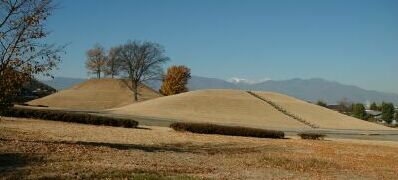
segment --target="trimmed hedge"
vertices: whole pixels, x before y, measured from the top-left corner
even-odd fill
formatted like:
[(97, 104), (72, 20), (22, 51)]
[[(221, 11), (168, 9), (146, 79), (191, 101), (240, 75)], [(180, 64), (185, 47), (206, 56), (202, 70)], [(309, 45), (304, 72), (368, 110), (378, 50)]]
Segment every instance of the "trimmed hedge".
[(325, 134), (315, 133), (299, 133), (298, 135), (302, 138), (300, 139), (304, 139), (317, 140), (323, 140), (326, 136)]
[(94, 115), (82, 113), (78, 113), (68, 112), (56, 110), (42, 110), (34, 109), (16, 108), (12, 108), (4, 112), (0, 115), (10, 117), (26, 118), (30, 118), (47, 120), (67, 122), (80, 123), (84, 124), (101, 125), (120, 127), (132, 128), (136, 128), (138, 126), (138, 122), (133, 120), (127, 119), (118, 118), (101, 116)]
[(186, 131), (194, 133), (207, 134), (218, 134), (222, 135), (241, 136), (253, 137), (266, 138), (275, 138), (280, 139), (284, 138), (284, 132), (280, 131), (270, 130), (252, 128), (233, 126), (226, 126), (204, 123), (191, 123), (175, 122), (177, 123), (173, 123), (169, 126), (176, 131)]

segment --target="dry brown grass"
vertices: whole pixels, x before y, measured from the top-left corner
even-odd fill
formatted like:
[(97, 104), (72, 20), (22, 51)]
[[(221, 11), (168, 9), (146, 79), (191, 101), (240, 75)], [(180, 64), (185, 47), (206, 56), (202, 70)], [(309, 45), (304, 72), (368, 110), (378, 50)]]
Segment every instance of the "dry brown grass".
[(0, 122), (0, 177), (16, 178), (20, 176), (27, 178), (114, 178), (130, 177), (138, 179), (157, 179), (165, 177), (169, 179), (188, 179), (203, 178), (226, 179), (360, 179), (393, 179), (398, 176), (398, 143), (390, 143), (386, 145), (382, 142), (373, 142), (372, 146), (365, 141), (353, 141), (349, 142), (337, 141), (313, 141), (294, 139), (279, 140), (215, 135), (205, 135), (175, 132), (169, 128), (153, 127), (146, 129), (130, 129), (33, 120), (19, 120), (7, 119)]
[[(291, 97), (275, 93), (263, 92), (254, 92), (259, 96), (271, 101), (287, 111), (283, 113), (268, 103), (255, 97), (244, 91), (236, 90), (199, 90), (171, 96), (163, 97), (110, 110), (109, 113), (132, 115), (151, 117), (155, 118), (170, 119), (181, 122), (191, 122), (210, 123), (233, 126), (242, 126), (267, 129), (301, 129), (303, 130), (312, 128), (308, 124), (321, 128), (330, 129), (348, 129), (371, 130), (391, 130), (391, 128), (350, 117), (328, 109)], [(294, 114), (295, 119), (291, 116), (285, 114)]]
[(120, 108), (112, 110), (111, 113), (144, 116), (159, 118), (172, 119), (183, 122), (203, 122), (235, 126), (243, 126), (256, 128), (271, 129), (279, 128), (292, 129), (297, 129), (308, 128), (307, 126), (281, 113), (271, 106), (250, 95), (244, 91), (236, 90), (200, 90), (155, 99), (130, 105)]
[[(92, 79), (87, 81), (70, 88), (51, 95), (46, 97), (31, 101), (26, 104), (38, 106), (41, 105), (59, 108), (78, 109), (99, 110), (120, 107), (134, 103), (133, 94), (129, 87), (128, 82), (124, 80), (112, 79)], [(142, 85), (139, 89), (140, 94), (139, 97), (139, 101), (142, 101), (155, 98), (162, 96), (153, 90), (146, 86)]]
[(352, 129), (375, 130), (391, 130), (393, 129), (384, 126), (362, 120), (336, 112), (326, 108), (313, 104), (291, 97), (284, 95), (276, 93), (266, 92), (254, 92), (257, 94), (267, 99), (268, 99), (282, 107), (289, 112), (305, 120), (322, 128), (339, 129)]

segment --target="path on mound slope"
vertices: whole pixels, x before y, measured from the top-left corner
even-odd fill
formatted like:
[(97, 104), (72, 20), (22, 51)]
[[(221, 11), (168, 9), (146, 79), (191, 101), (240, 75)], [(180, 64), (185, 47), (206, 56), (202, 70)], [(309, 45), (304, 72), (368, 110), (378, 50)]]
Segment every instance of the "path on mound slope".
[[(134, 103), (133, 94), (131, 90), (131, 85), (126, 80), (112, 79), (92, 79), (79, 84), (74, 86), (70, 88), (45, 97), (28, 102), (27, 104), (32, 105), (41, 105), (58, 108), (76, 109), (83, 110), (100, 110), (120, 107), (128, 105)], [(141, 85), (139, 90), (140, 94), (139, 97), (139, 101), (142, 101), (159, 97), (161, 96), (158, 93), (145, 85)]]
[(285, 115), (269, 105), (250, 95), (246, 91), (232, 90), (199, 90), (160, 98), (129, 105), (125, 107), (110, 110), (110, 113), (143, 116), (168, 119), (173, 119), (177, 121), (192, 122), (204, 122), (228, 125), (234, 125), (270, 129), (276, 129), (280, 128), (289, 129), (308, 129), (311, 128)]
[(392, 128), (387, 127), (355, 118), (350, 116), (345, 115), (335, 111), (313, 104), (304, 101), (288, 96), (276, 93), (266, 92), (259, 92), (255, 92), (255, 94), (276, 104), (284, 109), (288, 112), (293, 114), (298, 117), (310, 123), (315, 125), (319, 128), (332, 129), (351, 129), (374, 130), (392, 130)]
[(251, 91), (248, 91), (246, 92), (253, 96), (265, 102), (273, 107), (282, 113), (304, 124), (312, 128), (320, 128), (317, 125), (313, 124), (298, 116), (288, 111), (282, 107), (272, 101), (261, 96)]

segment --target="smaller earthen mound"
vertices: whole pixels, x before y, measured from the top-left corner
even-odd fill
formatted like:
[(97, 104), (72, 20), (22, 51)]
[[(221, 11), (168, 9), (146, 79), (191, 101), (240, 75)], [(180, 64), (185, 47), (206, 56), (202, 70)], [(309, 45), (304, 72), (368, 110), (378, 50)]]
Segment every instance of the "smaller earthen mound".
[[(73, 109), (84, 110), (100, 110), (120, 107), (128, 105), (134, 103), (134, 97), (133, 93), (131, 89), (131, 84), (127, 80), (113, 79), (92, 79), (79, 84), (74, 86), (70, 88), (45, 97), (28, 102), (27, 104), (37, 106), (39, 105), (44, 106), (59, 108)], [(139, 89), (138, 101), (142, 101), (155, 98), (162, 96), (152, 89), (142, 84)]]

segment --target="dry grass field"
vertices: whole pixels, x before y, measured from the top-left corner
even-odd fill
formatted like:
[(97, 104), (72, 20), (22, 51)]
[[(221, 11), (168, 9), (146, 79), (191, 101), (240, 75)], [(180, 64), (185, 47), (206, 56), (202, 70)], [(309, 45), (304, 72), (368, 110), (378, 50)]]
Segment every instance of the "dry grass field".
[[(83, 110), (100, 110), (112, 108), (120, 107), (134, 103), (133, 94), (129, 87), (131, 87), (131, 84), (124, 80), (112, 79), (92, 79), (67, 89), (43, 98), (38, 99), (28, 102), (27, 104), (36, 106), (41, 105), (58, 108), (76, 109)], [(148, 87), (142, 85), (139, 90), (140, 94), (139, 97), (139, 101), (142, 101), (162, 96), (160, 94)]]
[[(238, 90), (198, 90), (171, 96), (158, 98), (110, 110), (111, 113), (142, 116), (158, 118), (171, 119), (184, 122), (205, 122), (229, 125), (235, 125), (258, 128), (271, 129), (309, 129), (310, 127), (282, 113), (266, 102), (255, 97), (244, 91)], [(321, 128), (328, 129), (348, 129), (371, 130), (391, 130), (391, 128), (350, 117), (331, 110), (314, 105), (295, 98), (275, 93), (261, 92), (255, 92), (255, 93), (276, 103), (286, 110)]]
[(395, 179), (398, 175), (398, 144), (394, 142), (347, 140), (339, 140), (329, 139), (322, 141), (291, 139), (267, 139), (213, 135), (205, 135), (177, 132), (168, 128), (158, 127), (147, 127), (139, 129), (132, 129), (35, 120), (5, 118), (0, 123), (0, 177), (5, 179), (30, 178), (54, 178), (59, 179), (82, 178), (94, 179), (105, 178), (160, 179)]
[(300, 117), (313, 124), (317, 124), (320, 128), (337, 129), (351, 129), (374, 130), (392, 130), (390, 128), (373, 123), (354, 118), (323, 107), (306, 102), (292, 97), (276, 93), (266, 92), (254, 92), (257, 94), (267, 99), (268, 99), (282, 107), (288, 111)]
[(159, 98), (142, 102), (111, 110), (111, 113), (144, 116), (159, 118), (174, 119), (179, 121), (202, 122), (206, 122), (230, 125), (243, 125), (249, 127), (275, 129), (273, 128), (296, 129), (308, 128), (305, 125), (281, 113), (271, 106), (255, 98), (244, 91), (236, 90), (202, 90), (198, 91), (193, 91), (176, 95)]

